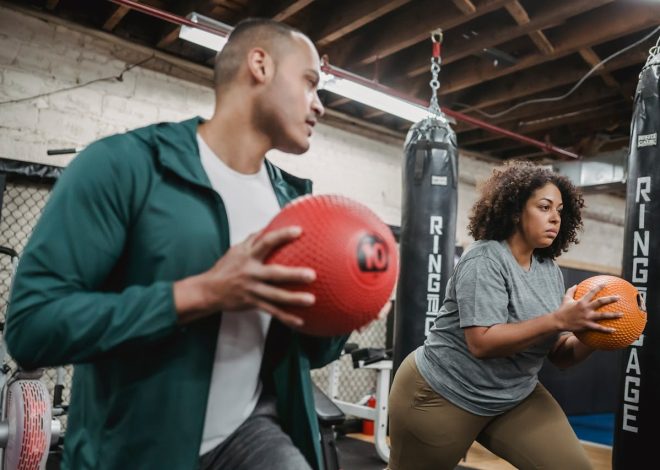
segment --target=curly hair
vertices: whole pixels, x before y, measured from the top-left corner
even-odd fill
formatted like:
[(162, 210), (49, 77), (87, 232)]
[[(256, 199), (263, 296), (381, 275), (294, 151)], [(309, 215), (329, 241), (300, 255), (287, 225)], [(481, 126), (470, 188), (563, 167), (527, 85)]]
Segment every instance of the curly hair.
[(559, 233), (550, 246), (536, 249), (534, 252), (538, 259), (549, 258), (554, 259), (566, 251), (571, 243), (579, 243), (577, 232), (583, 228), (581, 212), (585, 204), (581, 193), (567, 178), (556, 173), (549, 169), (527, 162), (514, 162), (494, 169), (490, 177), (481, 188), (481, 196), (472, 208), (469, 220), (468, 231), (475, 240), (504, 240), (509, 238), (515, 231), (523, 209), (533, 192), (549, 183), (554, 184), (560, 191), (563, 203)]

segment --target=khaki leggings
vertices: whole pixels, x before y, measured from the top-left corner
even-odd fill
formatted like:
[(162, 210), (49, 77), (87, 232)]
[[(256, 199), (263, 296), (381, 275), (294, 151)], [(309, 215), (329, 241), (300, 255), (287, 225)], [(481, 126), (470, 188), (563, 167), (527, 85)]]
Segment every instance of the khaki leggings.
[(431, 470), (454, 469), (475, 440), (494, 453), (519, 469), (573, 470), (592, 469), (591, 464), (560, 406), (540, 383), (529, 396), (514, 408), (498, 416), (481, 416), (470, 413), (452, 404), (431, 389), (417, 369), (413, 352), (404, 361), (397, 371), (389, 397), (389, 419), (391, 446), (389, 470)]

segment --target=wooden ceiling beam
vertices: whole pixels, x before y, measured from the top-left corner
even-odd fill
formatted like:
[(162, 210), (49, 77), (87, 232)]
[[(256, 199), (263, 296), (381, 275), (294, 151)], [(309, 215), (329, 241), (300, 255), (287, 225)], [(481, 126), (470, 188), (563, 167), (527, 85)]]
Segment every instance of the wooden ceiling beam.
[[(509, 75), (534, 66), (572, 54), (583, 48), (607, 42), (612, 40), (656, 25), (656, 18), (660, 17), (660, 2), (647, 6), (647, 11), (642, 11), (617, 3), (602, 8), (594, 12), (586, 18), (582, 18), (577, 21), (570, 21), (553, 35), (554, 53), (549, 56), (542, 54), (534, 54), (521, 58), (518, 63), (509, 67), (495, 67), (481, 60), (470, 58), (454, 64), (449, 68), (444, 69), (441, 76), (440, 94), (449, 94), (491, 80)], [(608, 24), (608, 28), (594, 28), (593, 24)], [(610, 20), (617, 17), (617, 21)]]
[[(532, 134), (530, 137), (534, 138), (538, 140), (550, 142), (554, 145), (569, 149), (583, 156), (590, 156), (596, 154), (605, 144), (615, 141), (622, 142), (622, 136), (608, 134), (603, 130), (619, 125), (615, 117), (607, 117), (605, 118), (571, 125), (557, 128), (553, 128)], [(497, 147), (499, 151), (509, 151), (521, 145), (516, 146), (515, 142), (511, 141), (507, 144), (504, 140)], [(493, 144), (488, 145), (492, 148)]]
[[(473, 100), (470, 106), (462, 111), (466, 113), (474, 109), (479, 109), (506, 102), (511, 103), (515, 100), (526, 97), (530, 95), (562, 86), (577, 83), (586, 73), (585, 67), (565, 66), (563, 67), (539, 68), (519, 73), (512, 79), (499, 80), (477, 90), (470, 96)], [(612, 71), (638, 64), (643, 64), (648, 56), (648, 47), (639, 46), (625, 54), (619, 56), (606, 63), (604, 71)]]
[[(461, 35), (455, 37), (445, 33), (445, 40), (443, 46), (444, 53), (442, 59), (443, 65), (448, 65), (459, 60), (481, 52), (485, 48), (491, 48), (517, 38), (555, 25), (569, 18), (612, 2), (614, 0), (561, 0), (561, 3), (557, 1), (549, 2), (543, 2), (544, 7), (527, 23), (522, 25), (518, 24), (504, 27), (500, 25), (494, 26), (491, 29), (480, 31), (478, 36), (466, 41)], [(407, 77), (414, 77), (428, 72), (428, 55), (424, 57), (417, 57), (410, 60), (407, 66), (400, 74)], [(492, 63), (487, 65), (492, 68)], [(543, 57), (547, 55), (539, 54)]]
[(156, 46), (158, 49), (163, 49), (174, 43), (179, 37), (180, 27), (177, 27), (170, 29), (168, 33), (161, 37)]
[[(597, 82), (584, 83), (585, 84), (564, 100), (547, 103), (540, 103), (532, 107), (522, 107), (501, 116), (491, 118), (477, 113), (476, 116), (490, 124), (497, 125), (510, 121), (530, 118), (532, 116), (555, 114), (577, 106), (584, 106), (589, 103), (600, 102), (618, 95), (618, 91)], [(454, 128), (458, 135), (479, 128), (470, 124), (460, 122)], [(484, 110), (490, 114), (496, 114), (510, 107), (510, 102)]]
[[(530, 19), (527, 12), (518, 0), (514, 0), (505, 6), (506, 9), (516, 22), (520, 26), (530, 23)], [(554, 48), (548, 39), (542, 31), (539, 29), (529, 33), (528, 35), (535, 45), (543, 54), (548, 55), (554, 53)]]
[[(585, 107), (584, 104), (578, 107), (574, 106), (561, 111), (551, 114), (531, 116), (525, 120), (516, 119), (502, 123), (498, 126), (511, 131), (522, 134), (527, 135), (534, 132), (564, 125), (582, 122), (600, 117), (604, 114), (609, 114), (619, 112), (623, 112), (627, 107), (620, 98), (617, 100)], [(492, 133), (479, 129), (460, 136), (459, 141), (465, 146), (474, 145), (498, 139), (499, 137)]]
[[(498, 120), (487, 120), (488, 123), (507, 129), (514, 131), (519, 131), (522, 123), (535, 121), (556, 116), (562, 116), (577, 111), (583, 111), (595, 106), (600, 106), (609, 103), (622, 102), (622, 100), (615, 91), (608, 88), (611, 94), (605, 97), (589, 101), (579, 100), (546, 104), (544, 106), (529, 108), (528, 106), (526, 115), (509, 117), (503, 116)], [(475, 142), (490, 134), (486, 130), (479, 127), (473, 127), (470, 129), (456, 131), (460, 139), (466, 141)]]
[(367, 111), (363, 114), (363, 118), (368, 120), (376, 118), (386, 114), (386, 112), (378, 109), (372, 108)]
[(212, 0), (212, 6), (206, 8), (207, 16), (214, 18), (222, 19), (221, 21), (232, 26), (242, 19), (251, 16), (257, 16), (252, 14), (250, 5), (256, 2), (227, 0)]
[[(601, 62), (602, 59), (589, 47), (579, 49), (579, 54), (590, 67), (594, 67)], [(605, 71), (601, 71), (600, 75), (606, 85), (611, 86), (609, 87), (619, 88), (619, 84), (615, 79), (610, 73)]]
[(549, 153), (541, 150), (531, 151), (530, 153), (518, 154), (520, 155), (503, 156), (503, 160), (506, 159), (512, 159), (528, 161), (538, 160), (539, 159), (548, 156), (553, 156)]
[(511, 0), (482, 0), (474, 13), (465, 16), (461, 11), (450, 12), (438, 7), (437, 0), (419, 0), (412, 3), (397, 15), (385, 18), (382, 22), (374, 23), (365, 29), (363, 33), (353, 35), (345, 40), (336, 42), (327, 52), (332, 64), (343, 67), (347, 64), (368, 64), (422, 41), (426, 40), (430, 41), (430, 32), (440, 27), (445, 31), (502, 7)]
[[(209, 2), (208, 0), (184, 0), (186, 1), (178, 2), (177, 7), (170, 12), (178, 15), (185, 16), (192, 12), (196, 12), (205, 15), (213, 8), (213, 2)], [(160, 37), (156, 44), (156, 47), (162, 49), (166, 48), (177, 40), (179, 36), (180, 26), (175, 26), (168, 24), (163, 29), (164, 33)]]
[(119, 5), (115, 10), (108, 18), (103, 24), (102, 28), (107, 31), (112, 31), (126, 15), (130, 10), (130, 8), (122, 5)]
[[(550, 132), (554, 131), (558, 132), (567, 126), (573, 130), (572, 134), (566, 137), (573, 140), (572, 145), (576, 144), (576, 135), (582, 135), (586, 133), (601, 130), (606, 127), (611, 127), (621, 122), (627, 108), (619, 103), (618, 107), (614, 106), (607, 112), (596, 109), (580, 114), (563, 117), (553, 123), (541, 123), (529, 126), (525, 129), (514, 129), (519, 133), (543, 141)], [(472, 141), (458, 139), (459, 146), (470, 147), (476, 147), (482, 150), (486, 148), (493, 150), (507, 150), (524, 144), (498, 134), (491, 133), (489, 137)], [(556, 136), (550, 135), (553, 144), (563, 146), (567, 144), (567, 139), (559, 140)]]
[(468, 15), (472, 14), (476, 12), (476, 8), (474, 4), (469, 0), (452, 0), (452, 2), (463, 14)]
[(286, 4), (280, 7), (276, 13), (272, 15), (272, 20), (283, 22), (293, 16), (306, 7), (311, 4), (315, 0), (288, 0)]
[(333, 108), (335, 108), (346, 104), (352, 101), (348, 98), (344, 97), (340, 97), (331, 101), (326, 104), (326, 107)]
[(410, 2), (412, 0), (361, 0), (363, 1), (351, 2), (333, 16), (329, 22), (325, 22), (322, 26), (313, 31), (310, 36), (318, 47), (324, 47), (333, 42), (362, 27), (388, 13)]
[(628, 146), (630, 140), (629, 136), (622, 136), (620, 137), (616, 137), (609, 140), (601, 146), (601, 151), (605, 152), (606, 151), (610, 151), (618, 149), (624, 147)]
[[(591, 126), (580, 130), (578, 134), (566, 138), (566, 134), (556, 135), (554, 140), (550, 135), (539, 135), (538, 138), (542, 139), (546, 138), (555, 145), (569, 149), (578, 154), (585, 157), (590, 157), (602, 152), (620, 149), (626, 147), (629, 140), (629, 137), (613, 137), (600, 133), (597, 128)], [(536, 159), (546, 156), (557, 160), (556, 156), (538, 149), (523, 145), (517, 145), (512, 141), (510, 145), (504, 145), (499, 148), (494, 149), (491, 151), (500, 152), (500, 158), (511, 159)], [(600, 125), (606, 125), (605, 122)]]

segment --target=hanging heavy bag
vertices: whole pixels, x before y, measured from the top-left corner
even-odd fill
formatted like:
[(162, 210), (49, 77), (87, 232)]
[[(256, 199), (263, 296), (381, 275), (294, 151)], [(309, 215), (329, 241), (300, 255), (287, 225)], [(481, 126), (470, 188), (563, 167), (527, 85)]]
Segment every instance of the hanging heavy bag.
[(637, 468), (648, 468), (648, 462), (655, 461), (655, 447), (658, 423), (660, 419), (660, 374), (660, 289), (660, 195), (660, 148), (658, 144), (658, 134), (660, 130), (660, 49), (657, 44), (652, 50), (648, 60), (641, 72), (634, 100), (628, 168), (626, 215), (623, 257), (623, 277), (635, 286), (646, 304), (647, 322), (643, 335), (625, 351), (620, 389), (620, 399), (616, 415), (613, 451), (613, 469), (618, 470)]
[(404, 148), (401, 234), (400, 239), (400, 271), (396, 295), (394, 337), (393, 366), (395, 370), (407, 355), (423, 343), (444, 299), (445, 288), (453, 266), (456, 224), (458, 168), (456, 138), (455, 134), (445, 119), (430, 117), (413, 125), (408, 133)]

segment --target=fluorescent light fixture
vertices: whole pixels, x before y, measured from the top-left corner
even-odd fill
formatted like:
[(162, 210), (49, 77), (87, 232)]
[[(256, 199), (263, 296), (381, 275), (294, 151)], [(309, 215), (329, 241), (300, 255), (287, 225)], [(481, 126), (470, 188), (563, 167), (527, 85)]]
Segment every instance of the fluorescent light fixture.
[[(417, 122), (432, 115), (428, 109), (380, 91), (350, 80), (338, 77), (334, 75), (322, 72), (320, 88), (337, 94), (385, 112), (391, 114), (395, 115), (412, 122)], [(451, 119), (444, 117), (451, 122)]]
[(203, 29), (185, 25), (180, 26), (179, 38), (186, 40), (216, 51), (220, 51), (227, 42), (227, 37), (232, 28), (223, 23), (196, 13), (191, 13), (185, 17), (193, 22), (201, 24), (227, 33), (224, 37), (218, 34), (212, 33)]

